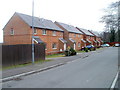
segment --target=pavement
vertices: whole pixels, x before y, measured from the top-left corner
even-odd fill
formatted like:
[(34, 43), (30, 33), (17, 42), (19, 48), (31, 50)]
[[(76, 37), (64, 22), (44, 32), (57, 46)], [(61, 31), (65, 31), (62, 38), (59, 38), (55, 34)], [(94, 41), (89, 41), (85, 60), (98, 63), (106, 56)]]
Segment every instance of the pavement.
[(114, 47), (110, 47), (110, 48), (98, 50), (99, 51), (87, 53), (89, 56), (86, 56), (86, 55), (82, 58), (80, 58), (77, 59), (77, 57), (80, 57), (81, 54), (79, 54), (75, 57), (65, 57), (68, 58), (74, 58), (72, 59), (76, 58), (75, 60), (72, 60), (68, 62), (66, 62), (67, 64), (41, 72), (35, 73), (27, 76), (23, 76), (7, 82), (3, 82), (2, 86), (4, 87), (2, 88), (110, 88), (113, 82), (115, 85), (114, 81), (116, 81), (116, 75), (118, 71), (118, 49)]
[(107, 48), (102, 48), (104, 49), (98, 49), (95, 51), (88, 52), (78, 53), (78, 54), (74, 56), (64, 57), (51, 58), (47, 58), (45, 59), (49, 59), (52, 61), (45, 62), (41, 64), (40, 63), (38, 64), (34, 64), (28, 65), (24, 67), (18, 67), (10, 69), (4, 70), (2, 72), (2, 81), (5, 81), (15, 78), (22, 76), (28, 75), (34, 73), (42, 71), (55, 67), (66, 64), (68, 62), (69, 62), (79, 59), (77, 58), (81, 58), (82, 59), (87, 57), (91, 55), (92, 54), (97, 53), (95, 52), (99, 53), (106, 49)]

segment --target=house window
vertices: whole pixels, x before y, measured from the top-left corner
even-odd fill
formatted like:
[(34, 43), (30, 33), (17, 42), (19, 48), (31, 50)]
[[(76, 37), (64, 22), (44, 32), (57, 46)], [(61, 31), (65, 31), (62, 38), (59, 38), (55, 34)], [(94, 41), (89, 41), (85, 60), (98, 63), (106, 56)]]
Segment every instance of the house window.
[(53, 49), (57, 49), (57, 47), (56, 43), (53, 43), (52, 46)]
[(10, 34), (13, 35), (14, 35), (14, 31), (15, 30), (11, 29)]
[(46, 35), (47, 33), (47, 31), (46, 30), (42, 30), (42, 35)]
[(80, 41), (78, 44), (78, 47), (80, 47)]
[(60, 36), (63, 36), (63, 33), (61, 31)]
[(90, 39), (90, 36), (88, 36), (88, 39)]
[(76, 34), (74, 34), (74, 37), (76, 37)]
[(34, 34), (37, 34), (37, 31), (34, 27)]
[(80, 37), (80, 35), (77, 36)]
[(53, 31), (53, 36), (56, 36), (56, 31)]

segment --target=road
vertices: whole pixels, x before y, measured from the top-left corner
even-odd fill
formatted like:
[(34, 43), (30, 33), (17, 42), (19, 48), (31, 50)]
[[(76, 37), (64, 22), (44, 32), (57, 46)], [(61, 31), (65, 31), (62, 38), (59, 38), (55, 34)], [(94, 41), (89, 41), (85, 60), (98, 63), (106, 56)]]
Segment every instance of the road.
[(106, 49), (99, 53), (97, 53), (90, 55), (90, 56), (83, 59), (78, 59), (73, 62), (68, 63), (64, 65), (51, 69), (41, 72), (27, 76), (22, 77), (15, 80), (10, 81), (6, 82), (3, 83), (3, 88), (110, 88), (111, 85), (116, 75), (118, 68), (118, 48), (114, 47), (109, 47), (111, 48), (106, 48)]

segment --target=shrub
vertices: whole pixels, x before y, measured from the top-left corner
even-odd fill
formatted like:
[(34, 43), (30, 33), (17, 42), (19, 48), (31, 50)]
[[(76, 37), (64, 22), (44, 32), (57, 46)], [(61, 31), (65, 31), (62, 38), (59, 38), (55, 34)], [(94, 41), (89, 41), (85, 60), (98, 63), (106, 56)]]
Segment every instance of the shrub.
[(70, 55), (76, 55), (76, 51), (72, 48), (70, 48)]
[(85, 52), (88, 52), (88, 48), (85, 48)]
[(65, 52), (65, 56), (69, 56), (76, 55), (77, 54), (75, 50), (72, 48), (68, 48)]

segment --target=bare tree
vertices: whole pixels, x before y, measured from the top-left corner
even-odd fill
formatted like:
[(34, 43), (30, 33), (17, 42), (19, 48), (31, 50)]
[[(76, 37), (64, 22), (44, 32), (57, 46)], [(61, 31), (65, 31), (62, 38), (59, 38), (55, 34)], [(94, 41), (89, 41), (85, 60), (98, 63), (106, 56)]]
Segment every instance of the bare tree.
[[(117, 12), (120, 10), (118, 8), (120, 8), (119, 5), (120, 5), (120, 1), (119, 2), (116, 2), (109, 5), (106, 9), (104, 9), (105, 15), (102, 17), (100, 22), (105, 23), (105, 28), (107, 29), (104, 31), (105, 33), (103, 34), (104, 37), (103, 37), (104, 39), (109, 39), (105, 41), (114, 42), (114, 41), (119, 41), (118, 37), (119, 37), (119, 33), (120, 33), (119, 29), (120, 30), (120, 28), (119, 28), (119, 20), (120, 18), (119, 18), (120, 13)], [(106, 35), (107, 32), (107, 35), (108, 35), (107, 38), (104, 38), (104, 37), (106, 37), (106, 36), (104, 36), (104, 34)], [(116, 35), (118, 36), (116, 37)], [(109, 38), (108, 37), (109, 36)]]

